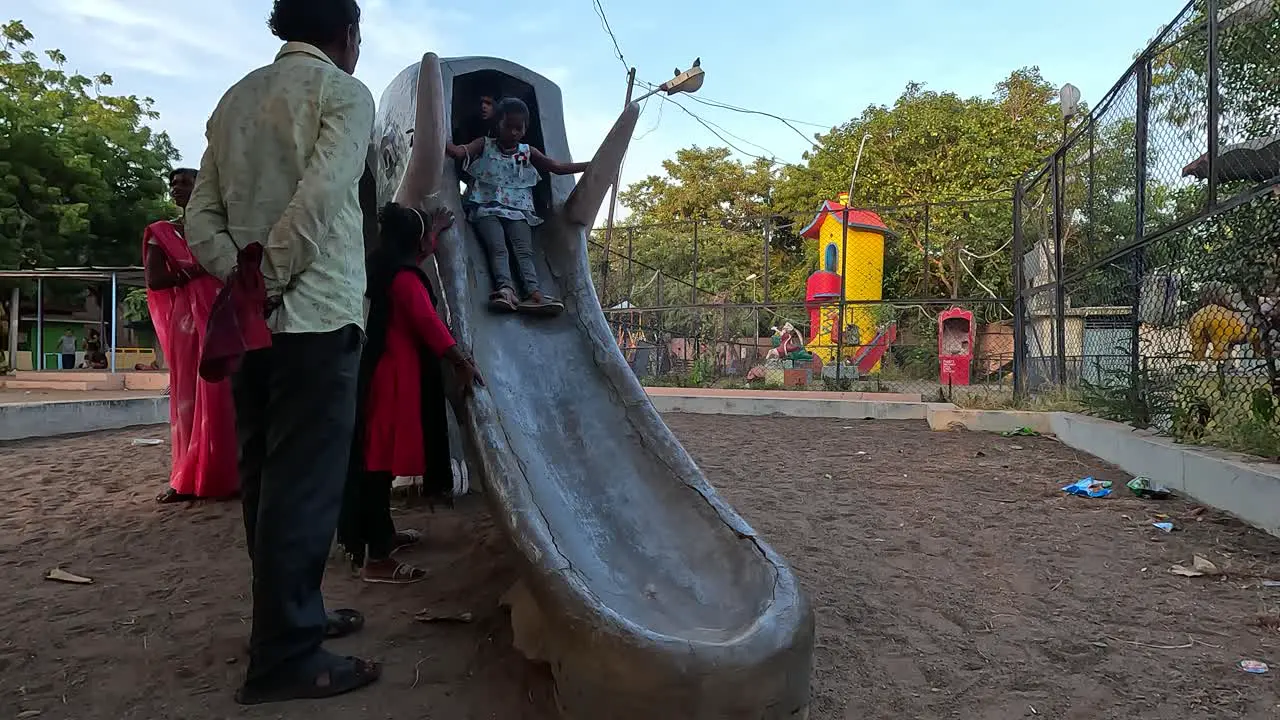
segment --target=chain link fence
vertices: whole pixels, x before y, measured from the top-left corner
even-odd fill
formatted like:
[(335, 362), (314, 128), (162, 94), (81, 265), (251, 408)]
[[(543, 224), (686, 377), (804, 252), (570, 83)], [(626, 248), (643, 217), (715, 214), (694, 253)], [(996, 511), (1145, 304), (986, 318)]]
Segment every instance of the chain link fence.
[(797, 217), (778, 215), (694, 220), (661, 225), (624, 225), (594, 232), (589, 245), (595, 286), (620, 347), (643, 382), (650, 385), (855, 391), (900, 394), (918, 399), (984, 403), (1012, 401), (1013, 350), (1011, 260), (1012, 228), (1008, 198), (848, 210), (839, 200)]
[(1117, 85), (1085, 116), (1064, 119), (1064, 143), (1045, 166), (1021, 179), (1014, 192), (1016, 388), (1021, 399), (1069, 393), (1089, 412), (1166, 433), (1182, 441), (1206, 443), (1269, 457), (1280, 455), (1280, 159), (1280, 0), (1194, 0), (1147, 46)]

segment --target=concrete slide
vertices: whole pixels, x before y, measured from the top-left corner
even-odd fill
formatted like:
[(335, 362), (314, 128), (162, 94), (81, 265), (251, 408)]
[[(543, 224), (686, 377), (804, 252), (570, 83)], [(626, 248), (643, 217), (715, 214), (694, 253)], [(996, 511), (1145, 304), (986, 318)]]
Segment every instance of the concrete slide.
[(395, 78), (381, 98), (377, 128), (378, 196), (425, 208), (444, 205), (458, 216), (434, 263), (450, 325), (461, 344), (472, 352), (487, 382), (464, 407), (455, 408), (466, 452), (498, 520), (519, 552), (522, 582), (508, 594), (517, 646), (528, 656), (551, 665), (561, 713), (576, 720), (765, 719), (807, 717), (813, 657), (813, 612), (788, 565), (716, 494), (653, 407), (615, 344), (591, 281), (585, 240), (627, 146), (640, 110), (627, 107), (576, 186), (573, 177), (552, 177), (537, 188), (543, 223), (535, 233), (543, 289), (565, 300), (566, 312), (554, 319), (492, 314), (486, 308), (491, 286), (487, 262), (462, 210), (457, 167), (442, 155), (446, 132), (461, 144), (464, 122), (478, 111), (480, 95), (521, 97), (533, 111), (527, 141), (556, 159), (570, 159), (559, 89), (552, 82), (512, 62), (480, 57), (445, 59), (430, 54)]

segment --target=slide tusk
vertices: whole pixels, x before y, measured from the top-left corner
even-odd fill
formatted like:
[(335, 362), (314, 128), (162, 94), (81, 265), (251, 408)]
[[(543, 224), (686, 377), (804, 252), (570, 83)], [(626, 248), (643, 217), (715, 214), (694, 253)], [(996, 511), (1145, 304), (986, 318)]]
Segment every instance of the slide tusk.
[(425, 208), (429, 197), (439, 192), (443, 175), (446, 137), (446, 116), (444, 106), (444, 91), (439, 57), (434, 53), (426, 53), (421, 63), (416, 94), (416, 113), (412, 147), (403, 178), (394, 198), (397, 203), (410, 207)]
[(569, 221), (589, 228), (593, 225), (610, 187), (617, 177), (638, 120), (640, 109), (638, 104), (632, 103), (625, 108), (604, 140), (564, 205), (564, 215)]

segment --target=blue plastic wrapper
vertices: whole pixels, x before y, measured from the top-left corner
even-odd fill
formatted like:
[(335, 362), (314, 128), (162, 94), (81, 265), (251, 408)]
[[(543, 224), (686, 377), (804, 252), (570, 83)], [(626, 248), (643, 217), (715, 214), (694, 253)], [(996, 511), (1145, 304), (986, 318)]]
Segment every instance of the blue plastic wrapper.
[(1108, 496), (1111, 492), (1111, 481), (1099, 481), (1091, 476), (1079, 480), (1062, 488), (1063, 491), (1073, 495), (1092, 498), (1099, 498)]

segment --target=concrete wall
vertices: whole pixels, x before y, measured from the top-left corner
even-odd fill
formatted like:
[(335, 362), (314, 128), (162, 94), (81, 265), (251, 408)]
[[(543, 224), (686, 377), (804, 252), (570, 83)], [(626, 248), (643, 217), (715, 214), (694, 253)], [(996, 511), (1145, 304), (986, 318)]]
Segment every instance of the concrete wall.
[(73, 434), (135, 426), (163, 424), (169, 421), (168, 397), (111, 400), (71, 401), (11, 404), (0, 405), (0, 441)]

